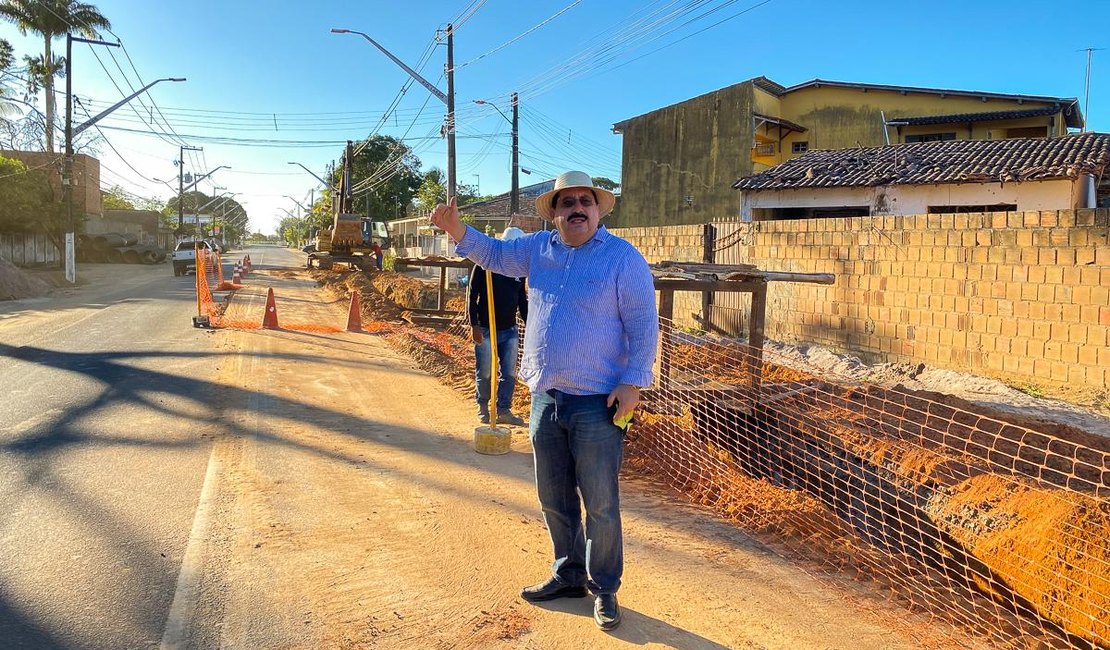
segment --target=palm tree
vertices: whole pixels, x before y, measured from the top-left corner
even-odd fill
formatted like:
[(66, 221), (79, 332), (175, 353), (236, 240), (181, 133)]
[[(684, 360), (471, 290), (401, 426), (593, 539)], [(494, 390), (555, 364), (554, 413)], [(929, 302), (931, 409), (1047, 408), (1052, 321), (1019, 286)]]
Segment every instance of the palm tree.
[(40, 72), (46, 99), (46, 152), (53, 153), (55, 104), (54, 77), (64, 64), (64, 60), (54, 58), (52, 51), (52, 40), (71, 31), (79, 33), (91, 38), (97, 36), (96, 29), (110, 29), (110, 23), (94, 5), (82, 3), (75, 0), (0, 0), (0, 17), (16, 24), (21, 34), (36, 33), (44, 38), (44, 54), (34, 67)]

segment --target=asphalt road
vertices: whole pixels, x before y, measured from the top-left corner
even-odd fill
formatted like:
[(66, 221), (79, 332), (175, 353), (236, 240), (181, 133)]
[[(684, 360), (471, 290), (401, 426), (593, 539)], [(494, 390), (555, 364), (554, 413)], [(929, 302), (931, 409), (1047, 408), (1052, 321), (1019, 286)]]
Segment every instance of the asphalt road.
[(129, 648), (158, 646), (163, 636), (215, 437), (222, 433), (212, 377), (224, 359), (212, 350), (206, 331), (191, 327), (195, 304), (192, 275), (175, 279), (168, 264), (155, 265), (78, 265), (83, 286), (55, 291), (50, 297), (0, 303), (0, 382), (5, 392), (0, 408), (0, 648)]

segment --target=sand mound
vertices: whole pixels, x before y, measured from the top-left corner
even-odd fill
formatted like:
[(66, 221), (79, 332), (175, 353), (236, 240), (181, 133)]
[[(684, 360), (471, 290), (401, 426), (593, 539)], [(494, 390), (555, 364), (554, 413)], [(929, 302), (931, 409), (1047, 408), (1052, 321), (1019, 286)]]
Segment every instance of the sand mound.
[(0, 258), (0, 300), (11, 300), (45, 295), (50, 289), (49, 285), (39, 279), (31, 277), (5, 259)]

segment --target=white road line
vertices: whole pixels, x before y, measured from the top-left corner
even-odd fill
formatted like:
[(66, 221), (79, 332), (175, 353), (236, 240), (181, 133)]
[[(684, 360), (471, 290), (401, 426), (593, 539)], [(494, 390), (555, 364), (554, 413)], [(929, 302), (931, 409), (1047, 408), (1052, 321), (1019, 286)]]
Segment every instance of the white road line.
[(176, 585), (176, 589), (160, 645), (161, 650), (174, 650), (186, 647), (190, 622), (196, 609), (199, 583), (203, 573), (203, 550), (208, 527), (211, 506), (216, 490), (216, 486), (220, 463), (217, 454), (218, 444), (214, 444), (211, 453), (194, 520)]

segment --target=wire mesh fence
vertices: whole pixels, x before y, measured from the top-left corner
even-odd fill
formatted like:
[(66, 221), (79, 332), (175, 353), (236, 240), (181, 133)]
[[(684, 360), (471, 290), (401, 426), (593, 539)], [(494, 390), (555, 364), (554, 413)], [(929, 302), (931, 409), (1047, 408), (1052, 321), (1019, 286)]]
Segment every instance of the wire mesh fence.
[[(910, 610), (924, 613), (1001, 648), (1110, 648), (1110, 441), (1076, 430), (1046, 425), (1042, 431), (953, 398), (867, 384), (823, 372), (819, 376), (770, 351), (759, 351), (763, 364), (753, 363), (756, 352), (743, 341), (683, 332), (665, 321), (660, 330), (669, 332), (667, 376), (645, 391), (637, 421), (629, 433), (625, 471), (646, 476), (710, 508), (739, 527), (773, 540), (772, 547), (818, 575), (837, 574), (868, 582)], [(428, 343), (459, 359), (469, 350), (470, 324), (461, 316), (440, 334), (428, 335)], [(760, 382), (752, 382), (751, 369), (762, 366)]]
[(890, 589), (904, 604), (987, 636), (999, 647), (1109, 647), (1110, 641), (1110, 442), (1080, 433), (1044, 433), (959, 404), (897, 388), (885, 388), (791, 368), (786, 360), (766, 353), (758, 389), (747, 372), (754, 351), (741, 341), (705, 338), (672, 330), (669, 372), (644, 397), (643, 411), (629, 447), (629, 466), (653, 476), (746, 527), (773, 533), (788, 552), (832, 569), (852, 571)]

